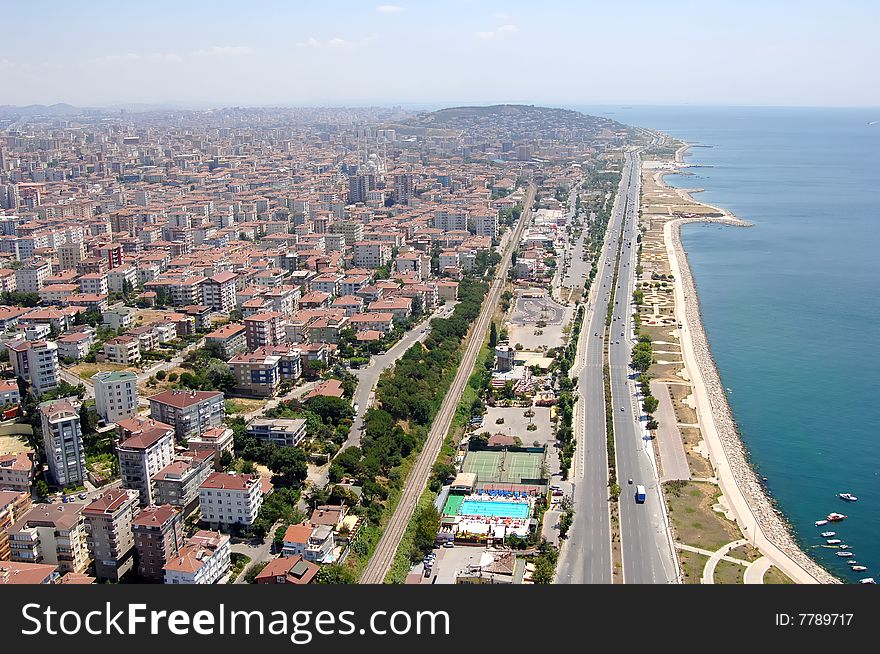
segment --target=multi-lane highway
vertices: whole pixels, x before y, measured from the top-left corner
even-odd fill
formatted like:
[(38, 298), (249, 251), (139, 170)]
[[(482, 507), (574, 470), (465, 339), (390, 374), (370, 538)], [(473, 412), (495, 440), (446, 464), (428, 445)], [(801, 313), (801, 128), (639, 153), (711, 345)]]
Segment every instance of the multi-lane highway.
[[(647, 418), (641, 414), (634, 376), (630, 364), (633, 341), (632, 304), (637, 258), (638, 213), (640, 186), (640, 157), (638, 151), (627, 155), (628, 176), (622, 182), (627, 184), (623, 209), (622, 246), (610, 328), (609, 347), (612, 405), (614, 417), (615, 447), (618, 480), (622, 488), (620, 498), (620, 524), (624, 583), (675, 583), (679, 580), (676, 559), (669, 532), (652, 446), (644, 426)], [(640, 484), (647, 489), (647, 499), (642, 505), (635, 502), (635, 487)], [(617, 244), (619, 233), (614, 229), (609, 240)]]
[(629, 167), (625, 167), (598, 263), (598, 273), (588, 296), (576, 359), (572, 372), (577, 378), (578, 397), (573, 418), (577, 444), (570, 475), (573, 486), (572, 494), (575, 516), (557, 568), (557, 580), (561, 583), (612, 584), (612, 563), (603, 374), (603, 342), (608, 292), (612, 284), (613, 274), (612, 265), (616, 257), (617, 240), (610, 235), (620, 230), (625, 202), (625, 189), (629, 188)]
[[(629, 366), (633, 336), (631, 319), (636, 249), (640, 164), (638, 152), (627, 153), (615, 203), (598, 264), (599, 272), (588, 297), (577, 357), (573, 371), (578, 380), (574, 427), (578, 442), (571, 473), (575, 517), (558, 566), (557, 581), (561, 583), (612, 583), (612, 568), (603, 371), (605, 323), (619, 246), (621, 252), (609, 346), (617, 473), (622, 488), (620, 503), (623, 578), (626, 583), (668, 583), (677, 581), (677, 569), (666, 526), (666, 519), (649, 441), (644, 439), (644, 430)], [(635, 505), (634, 492), (637, 484), (646, 485), (649, 497), (645, 504)]]

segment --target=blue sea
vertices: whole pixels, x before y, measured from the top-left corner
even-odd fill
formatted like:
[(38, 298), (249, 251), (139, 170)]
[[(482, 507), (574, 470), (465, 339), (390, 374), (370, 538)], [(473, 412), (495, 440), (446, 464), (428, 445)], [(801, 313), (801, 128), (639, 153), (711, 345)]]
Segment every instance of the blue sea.
[[(576, 107), (629, 124), (656, 129), (701, 147), (690, 148), (685, 158), (692, 174), (665, 177), (676, 187), (705, 189), (694, 198), (726, 209), (755, 225), (748, 229), (701, 225), (685, 225), (681, 234), (695, 278), (708, 337), (732, 409), (756, 471), (765, 478), (771, 496), (793, 526), (801, 547), (834, 574), (853, 583), (864, 576), (880, 577), (880, 346), (876, 337), (880, 323), (880, 121), (880, 109), (821, 109), (705, 107)], [(825, 542), (814, 523), (834, 510), (850, 517), (830, 527), (869, 571), (855, 574), (831, 549), (816, 547)], [(855, 505), (836, 498), (843, 490), (859, 496)]]

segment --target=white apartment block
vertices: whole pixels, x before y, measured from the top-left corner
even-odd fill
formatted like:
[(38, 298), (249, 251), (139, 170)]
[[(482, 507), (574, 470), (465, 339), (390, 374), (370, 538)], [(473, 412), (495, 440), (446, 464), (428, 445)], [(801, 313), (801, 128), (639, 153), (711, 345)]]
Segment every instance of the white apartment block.
[(165, 575), (165, 584), (213, 584), (218, 582), (227, 575), (231, 566), (231, 555), (230, 538), (218, 532), (202, 530), (195, 534), (176, 556), (168, 560), (164, 567)]
[(102, 371), (95, 374), (91, 379), (93, 383), (97, 413), (108, 422), (116, 423), (121, 419), (129, 417), (136, 413), (138, 405), (137, 382), (137, 376), (134, 372), (126, 371)]
[(203, 520), (213, 525), (227, 526), (237, 524), (248, 526), (254, 522), (262, 504), (262, 489), (259, 475), (242, 475), (214, 472), (201, 485), (199, 491), (199, 504)]

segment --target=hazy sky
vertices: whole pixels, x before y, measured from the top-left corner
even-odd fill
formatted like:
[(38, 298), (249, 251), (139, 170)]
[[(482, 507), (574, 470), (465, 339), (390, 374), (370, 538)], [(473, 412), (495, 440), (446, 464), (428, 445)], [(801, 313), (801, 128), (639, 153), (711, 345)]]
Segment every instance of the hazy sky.
[(0, 50), (0, 104), (67, 103), (92, 106), (124, 102), (195, 104), (199, 106), (287, 104), (291, 105), (399, 103), (520, 102), (555, 104), (703, 104), (880, 106), (880, 1), (876, 0), (567, 0), (393, 0), (394, 4), (359, 1), (177, 0), (56, 2), (23, 0), (0, 5), (3, 41)]

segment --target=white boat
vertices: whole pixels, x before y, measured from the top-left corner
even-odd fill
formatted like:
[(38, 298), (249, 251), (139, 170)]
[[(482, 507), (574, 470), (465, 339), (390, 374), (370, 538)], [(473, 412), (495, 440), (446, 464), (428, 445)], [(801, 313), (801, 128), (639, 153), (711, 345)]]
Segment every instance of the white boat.
[(823, 526), (828, 524), (828, 520), (819, 520), (815, 522), (816, 527), (817, 526)]
[(854, 560), (851, 560), (847, 561), (847, 564), (852, 565), (859, 565), (858, 561)]
[(874, 579), (875, 578), (869, 577), (867, 578), (861, 579), (859, 583), (864, 584), (870, 584), (872, 585), (876, 583)]
[(841, 499), (850, 502), (855, 502), (859, 499), (858, 498), (850, 493), (846, 492), (844, 493), (839, 493), (838, 496)]
[(840, 544), (842, 540), (838, 539), (829, 539), (825, 542), (827, 542), (827, 544), (832, 545)]
[(832, 512), (826, 517), (828, 521), (832, 522), (841, 521), (847, 518), (847, 516), (836, 512)]
[(821, 532), (821, 536), (825, 538), (830, 538), (836, 536), (836, 532), (831, 531)]
[(853, 552), (847, 551), (840, 551), (835, 554), (839, 557), (849, 557), (854, 556)]
[(867, 570), (867, 567), (862, 565), (855, 565), (850, 568), (854, 571), (859, 572)]

